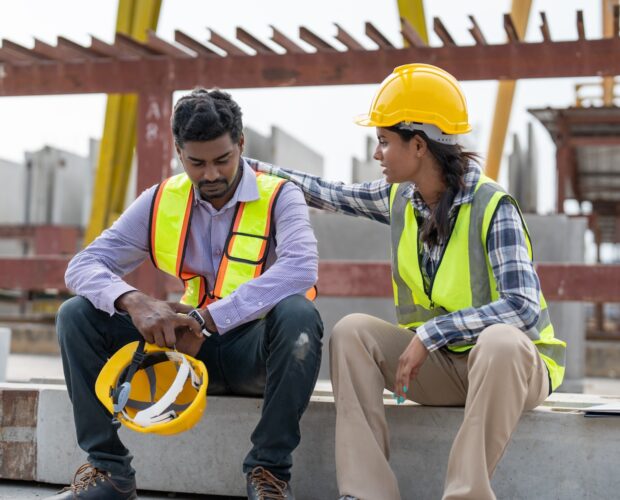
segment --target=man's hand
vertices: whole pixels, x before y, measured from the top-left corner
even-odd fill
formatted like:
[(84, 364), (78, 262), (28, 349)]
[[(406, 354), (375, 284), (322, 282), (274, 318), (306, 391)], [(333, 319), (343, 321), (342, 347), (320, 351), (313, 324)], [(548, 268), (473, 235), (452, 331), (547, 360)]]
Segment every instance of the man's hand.
[(177, 351), (187, 354), (193, 357), (195, 357), (199, 351), (202, 344), (207, 338), (202, 334), (198, 337), (193, 333), (186, 329), (184, 330), (177, 330), (176, 333), (177, 337), (176, 346)]
[(428, 351), (417, 335), (414, 336), (404, 352), (400, 355), (395, 381), (394, 393), (401, 398), (406, 398), (406, 393), (409, 389), (411, 380), (415, 378), (428, 355)]
[(175, 330), (187, 332), (198, 337), (202, 337), (198, 323), (192, 318), (185, 315), (184, 310), (188, 307), (181, 304), (169, 303), (155, 299), (138, 291), (132, 291), (122, 295), (116, 300), (115, 305), (118, 309), (126, 311), (130, 316), (134, 324), (147, 343), (156, 343), (160, 347), (173, 347), (177, 341), (177, 335)]

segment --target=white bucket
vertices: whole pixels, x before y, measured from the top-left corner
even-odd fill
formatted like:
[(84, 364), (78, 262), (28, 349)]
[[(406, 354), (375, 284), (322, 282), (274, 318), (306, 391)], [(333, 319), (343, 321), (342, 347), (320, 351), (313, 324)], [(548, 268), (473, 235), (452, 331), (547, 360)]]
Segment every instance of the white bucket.
[(11, 333), (11, 329), (4, 327), (0, 327), (0, 382), (6, 381), (7, 365), (10, 351)]

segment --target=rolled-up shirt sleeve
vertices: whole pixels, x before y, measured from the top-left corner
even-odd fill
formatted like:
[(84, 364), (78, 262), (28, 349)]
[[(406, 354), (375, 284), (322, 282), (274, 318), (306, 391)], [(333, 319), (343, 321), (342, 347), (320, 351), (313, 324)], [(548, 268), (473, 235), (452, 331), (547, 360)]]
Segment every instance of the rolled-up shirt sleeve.
[(240, 325), (263, 316), (282, 300), (292, 295), (303, 294), (316, 283), (318, 274), (318, 259), (317, 242), (309, 220), (308, 209), (301, 190), (292, 183), (285, 183), (275, 205), (274, 216), (276, 248), (276, 260), (262, 275), (241, 285), (230, 295), (209, 305), (208, 309), (213, 318), (221, 335)]
[(88, 299), (95, 307), (112, 315), (118, 312), (114, 305), (117, 298), (129, 291), (136, 289), (121, 278), (135, 269), (148, 257), (148, 228), (150, 208), (155, 186), (153, 186), (140, 195), (110, 228), (106, 230), (86, 248), (80, 252), (70, 261), (65, 276), (66, 285), (73, 292)]

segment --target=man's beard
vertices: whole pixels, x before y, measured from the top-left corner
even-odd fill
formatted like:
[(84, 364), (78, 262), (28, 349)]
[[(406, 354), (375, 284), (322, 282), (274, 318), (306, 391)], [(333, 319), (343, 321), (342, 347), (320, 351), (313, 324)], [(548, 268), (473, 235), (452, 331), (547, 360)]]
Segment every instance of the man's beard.
[(215, 200), (219, 199), (225, 196), (237, 186), (239, 178), (241, 177), (242, 169), (243, 168), (239, 167), (235, 176), (230, 184), (226, 178), (221, 178), (214, 181), (201, 180), (198, 184), (198, 188), (201, 198), (206, 201)]

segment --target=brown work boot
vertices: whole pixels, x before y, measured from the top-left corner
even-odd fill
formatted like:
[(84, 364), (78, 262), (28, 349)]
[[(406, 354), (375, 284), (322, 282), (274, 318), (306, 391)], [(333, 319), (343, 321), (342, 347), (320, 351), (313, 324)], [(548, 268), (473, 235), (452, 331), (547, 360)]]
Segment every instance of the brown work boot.
[(47, 498), (50, 500), (71, 500), (75, 499), (86, 500), (133, 500), (137, 499), (136, 486), (135, 479), (131, 479), (115, 476), (103, 470), (95, 468), (91, 464), (87, 463), (78, 468), (74, 476), (73, 483), (69, 486), (64, 488), (55, 495)]
[(278, 479), (267, 470), (260, 466), (255, 468), (247, 474), (247, 490), (248, 500), (295, 500), (288, 482)]

